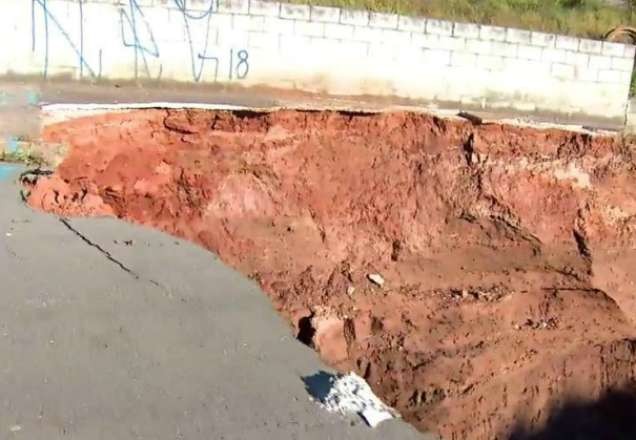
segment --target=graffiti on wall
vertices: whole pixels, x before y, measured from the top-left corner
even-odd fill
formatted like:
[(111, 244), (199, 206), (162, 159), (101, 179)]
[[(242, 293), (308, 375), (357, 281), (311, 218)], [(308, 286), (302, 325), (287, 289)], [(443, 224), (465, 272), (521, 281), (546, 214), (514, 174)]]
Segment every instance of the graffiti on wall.
[[(92, 49), (92, 53), (87, 53), (86, 46), (85, 11), (87, 0), (67, 0), (70, 10), (63, 18), (50, 7), (55, 0), (31, 0), (31, 17), (32, 51), (38, 49), (43, 58), (42, 76), (48, 78), (55, 54), (51, 47), (51, 42), (54, 37), (72, 51), (76, 60), (76, 67), (80, 78), (101, 79), (103, 71), (104, 48)], [(195, 11), (188, 8), (187, 0), (170, 0), (172, 9), (179, 15), (184, 32), (183, 49), (188, 55), (192, 82), (210, 82), (245, 79), (249, 73), (249, 52), (243, 48), (232, 48), (221, 50), (209, 46), (212, 20), (216, 13), (217, 0), (208, 0), (208, 5)], [(145, 8), (135, 0), (128, 0), (118, 5), (119, 21), (119, 35), (121, 47), (130, 51), (135, 79), (161, 79), (163, 72), (162, 55), (159, 39)], [(76, 23), (68, 24), (69, 18)]]

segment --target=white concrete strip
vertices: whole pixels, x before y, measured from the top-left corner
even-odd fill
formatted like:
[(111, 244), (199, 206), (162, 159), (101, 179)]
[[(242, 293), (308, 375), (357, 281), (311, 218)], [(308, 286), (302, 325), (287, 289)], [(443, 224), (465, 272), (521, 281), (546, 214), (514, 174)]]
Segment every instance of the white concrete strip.
[(99, 110), (114, 111), (123, 110), (146, 109), (158, 108), (167, 109), (179, 109), (183, 108), (217, 110), (227, 110), (231, 111), (240, 110), (255, 110), (247, 106), (233, 105), (186, 102), (131, 102), (129, 103), (68, 103), (44, 104), (40, 106), (42, 110), (48, 112), (73, 111), (95, 111)]
[[(69, 103), (41, 104), (40, 107), (43, 113), (43, 124), (47, 125), (79, 117), (92, 116), (105, 113), (147, 109), (193, 109), (227, 111), (239, 111), (270, 112), (284, 109), (309, 110), (352, 111), (370, 113), (378, 113), (403, 111), (428, 114), (447, 119), (463, 119), (458, 117), (459, 109), (446, 109), (404, 105), (393, 105), (371, 109), (367, 106), (357, 106), (350, 103), (343, 103), (339, 105), (335, 103), (314, 103), (260, 107), (211, 103), (189, 102), (176, 102), (159, 101), (155, 102), (101, 103)], [(591, 131), (578, 124), (563, 124), (533, 121), (526, 118), (506, 118), (502, 119), (484, 119), (482, 123), (493, 124), (503, 124), (541, 129), (558, 129), (596, 135), (610, 135), (614, 132), (606, 131)]]

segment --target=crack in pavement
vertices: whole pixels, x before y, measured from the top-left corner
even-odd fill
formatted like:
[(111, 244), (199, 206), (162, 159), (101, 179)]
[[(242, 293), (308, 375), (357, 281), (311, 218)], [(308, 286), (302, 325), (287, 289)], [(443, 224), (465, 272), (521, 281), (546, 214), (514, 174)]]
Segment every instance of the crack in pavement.
[(170, 295), (169, 289), (157, 281), (152, 279), (146, 279), (117, 259), (109, 252), (98, 244), (91, 240), (71, 225), (68, 219), (60, 217), (59, 220), (66, 228), (83, 241), (83, 242), (99, 251), (106, 259), (137, 280), (146, 281)]
[(14, 251), (5, 243), (4, 247), (8, 255), (12, 257), (17, 259), (21, 259), (16, 253), (15, 251)]
[(113, 257), (112, 254), (103, 248), (98, 244), (92, 241), (87, 237), (79, 231), (73, 227), (67, 219), (63, 218), (59, 218), (60, 222), (69, 230), (75, 235), (88, 245), (96, 249), (103, 255), (111, 262), (117, 266), (122, 270), (129, 274), (137, 280), (142, 279), (136, 272), (129, 268), (120, 261)]

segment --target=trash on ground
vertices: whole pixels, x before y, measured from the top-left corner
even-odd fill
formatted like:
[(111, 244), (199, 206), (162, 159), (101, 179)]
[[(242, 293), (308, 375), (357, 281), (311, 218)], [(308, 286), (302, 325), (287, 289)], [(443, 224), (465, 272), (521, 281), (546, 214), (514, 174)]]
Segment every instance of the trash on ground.
[(374, 273), (375, 274), (370, 274), (368, 275), (368, 279), (373, 283), (380, 287), (381, 287), (384, 285), (385, 281), (383, 277), (381, 275)]
[[(337, 412), (344, 415), (355, 414), (361, 416), (370, 427), (374, 428), (382, 422), (399, 416), (396, 411), (383, 403), (373, 392), (365, 380), (353, 372), (348, 374), (335, 376), (324, 373), (305, 379), (308, 389), (325, 409), (330, 412)], [(318, 383), (320, 381), (327, 383)]]

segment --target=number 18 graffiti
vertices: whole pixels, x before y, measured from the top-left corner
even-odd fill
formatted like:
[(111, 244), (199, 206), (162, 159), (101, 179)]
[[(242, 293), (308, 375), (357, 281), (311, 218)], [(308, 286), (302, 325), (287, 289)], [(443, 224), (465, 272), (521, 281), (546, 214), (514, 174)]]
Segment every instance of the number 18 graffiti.
[(232, 48), (230, 51), (230, 58), (229, 79), (232, 80), (234, 75), (235, 75), (237, 79), (242, 79), (246, 78), (249, 72), (249, 53), (243, 49), (238, 51), (236, 55), (237, 61), (235, 64), (234, 50)]

